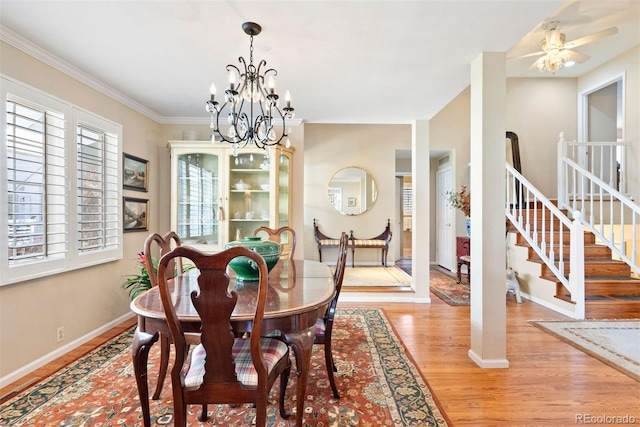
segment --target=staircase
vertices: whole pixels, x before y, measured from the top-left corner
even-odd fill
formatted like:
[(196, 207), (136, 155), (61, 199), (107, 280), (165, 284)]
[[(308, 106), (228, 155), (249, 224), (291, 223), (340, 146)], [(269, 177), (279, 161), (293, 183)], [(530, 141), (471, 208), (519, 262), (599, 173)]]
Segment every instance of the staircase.
[[(610, 248), (604, 245), (596, 243), (595, 235), (589, 231), (585, 231), (584, 236), (585, 310), (585, 318), (598, 319), (621, 319), (640, 318), (640, 279), (632, 277), (630, 266), (624, 262), (612, 258), (612, 252)], [(567, 278), (570, 271), (570, 247), (557, 242), (569, 242), (569, 231), (565, 226), (561, 227), (559, 221), (552, 220), (549, 209), (528, 208), (517, 211), (520, 215), (529, 217), (530, 221), (535, 223), (539, 234), (543, 235), (549, 250), (554, 252), (557, 257), (565, 261), (564, 273)], [(507, 231), (517, 233), (516, 240), (516, 246), (528, 247), (528, 256), (527, 261), (540, 265), (540, 278), (555, 283), (555, 298), (571, 303), (571, 294), (512, 223), (507, 221)]]

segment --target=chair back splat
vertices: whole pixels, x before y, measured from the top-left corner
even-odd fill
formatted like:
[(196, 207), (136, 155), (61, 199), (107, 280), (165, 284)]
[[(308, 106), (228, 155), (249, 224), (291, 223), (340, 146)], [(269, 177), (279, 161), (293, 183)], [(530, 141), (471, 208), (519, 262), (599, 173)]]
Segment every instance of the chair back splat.
[[(284, 408), (284, 393), (290, 370), (289, 349), (285, 343), (275, 338), (260, 337), (268, 289), (268, 273), (265, 260), (259, 254), (244, 247), (235, 247), (213, 254), (206, 254), (194, 248), (182, 246), (170, 251), (160, 259), (158, 273), (160, 294), (176, 355), (171, 373), (176, 427), (186, 425), (186, 404), (204, 404), (199, 420), (206, 419), (206, 404), (254, 403), (256, 408), (256, 426), (265, 426), (268, 393), (277, 378), (281, 377), (280, 413), (283, 418), (288, 418), (289, 414)], [(242, 286), (254, 286), (256, 294), (255, 312), (252, 321), (252, 330), (258, 333), (248, 333), (248, 337), (236, 338), (231, 322), (231, 317), (239, 297), (235, 290), (229, 291), (230, 278), (226, 270), (230, 261), (238, 256), (247, 257), (259, 267), (260, 279), (256, 282), (245, 282)], [(190, 274), (198, 274), (198, 290), (193, 290), (190, 295), (175, 295), (174, 285), (188, 276), (169, 278), (168, 265), (178, 256), (192, 261), (196, 268)], [(200, 344), (189, 353), (185, 332), (176, 314), (174, 304), (186, 304), (189, 299), (201, 319)]]
[[(294, 230), (290, 227), (286, 226), (281, 227), (277, 229), (272, 229), (266, 226), (262, 226), (253, 231), (253, 236), (257, 236), (261, 233), (267, 233), (267, 239), (275, 242), (282, 245), (282, 234), (289, 233), (288, 242), (290, 246), (290, 249), (288, 253), (284, 250), (281, 254), (281, 258), (293, 259), (295, 249), (296, 245), (296, 234)], [(283, 245), (283, 250), (285, 247)]]

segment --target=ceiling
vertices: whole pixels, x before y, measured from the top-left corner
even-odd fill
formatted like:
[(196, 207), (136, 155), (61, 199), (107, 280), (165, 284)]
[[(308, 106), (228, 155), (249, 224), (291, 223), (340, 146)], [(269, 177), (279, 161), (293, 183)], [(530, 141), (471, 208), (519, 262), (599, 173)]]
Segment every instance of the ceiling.
[[(276, 88), (282, 95), (289, 88), (298, 119), (313, 123), (402, 123), (431, 118), (470, 83), (470, 63), (482, 52), (507, 52), (507, 58), (537, 51), (544, 36), (543, 23), (557, 19), (569, 41), (615, 25), (619, 33), (575, 49), (592, 57), (576, 67), (561, 69), (555, 77), (573, 77), (588, 71), (640, 43), (640, 2), (636, 0), (571, 1), (549, 0), (498, 0), (290, 1), (112, 1), (0, 0), (0, 38), (113, 96), (160, 123), (196, 123), (208, 120), (204, 106), (213, 80), (221, 93), (227, 81), (226, 64), (238, 64), (238, 56), (249, 57), (249, 38), (241, 29), (242, 22), (253, 21), (263, 26), (262, 33), (254, 38), (254, 60), (266, 59), (267, 66), (278, 70)], [(507, 59), (507, 76), (551, 77), (529, 67), (537, 58)]]

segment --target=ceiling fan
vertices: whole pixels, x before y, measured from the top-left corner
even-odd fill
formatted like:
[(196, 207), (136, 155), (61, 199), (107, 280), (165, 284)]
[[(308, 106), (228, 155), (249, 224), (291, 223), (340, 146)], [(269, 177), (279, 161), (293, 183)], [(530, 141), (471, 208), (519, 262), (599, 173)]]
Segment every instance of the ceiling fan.
[(565, 34), (560, 32), (559, 25), (559, 21), (549, 21), (541, 26), (545, 31), (545, 37), (541, 43), (541, 50), (536, 52), (516, 57), (517, 58), (525, 58), (543, 55), (532, 64), (531, 68), (536, 67), (542, 72), (547, 71), (554, 73), (561, 67), (573, 65), (573, 63), (582, 63), (589, 59), (589, 56), (571, 49), (617, 33), (618, 31), (617, 27), (613, 27), (567, 42)]

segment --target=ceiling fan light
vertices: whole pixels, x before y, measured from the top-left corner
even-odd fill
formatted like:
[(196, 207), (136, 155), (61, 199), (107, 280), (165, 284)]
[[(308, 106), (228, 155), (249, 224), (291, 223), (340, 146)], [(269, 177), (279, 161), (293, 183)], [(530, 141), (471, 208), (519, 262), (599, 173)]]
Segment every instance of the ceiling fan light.
[(569, 60), (564, 63), (565, 68), (566, 67), (571, 67), (575, 65), (575, 61), (571, 60)]

